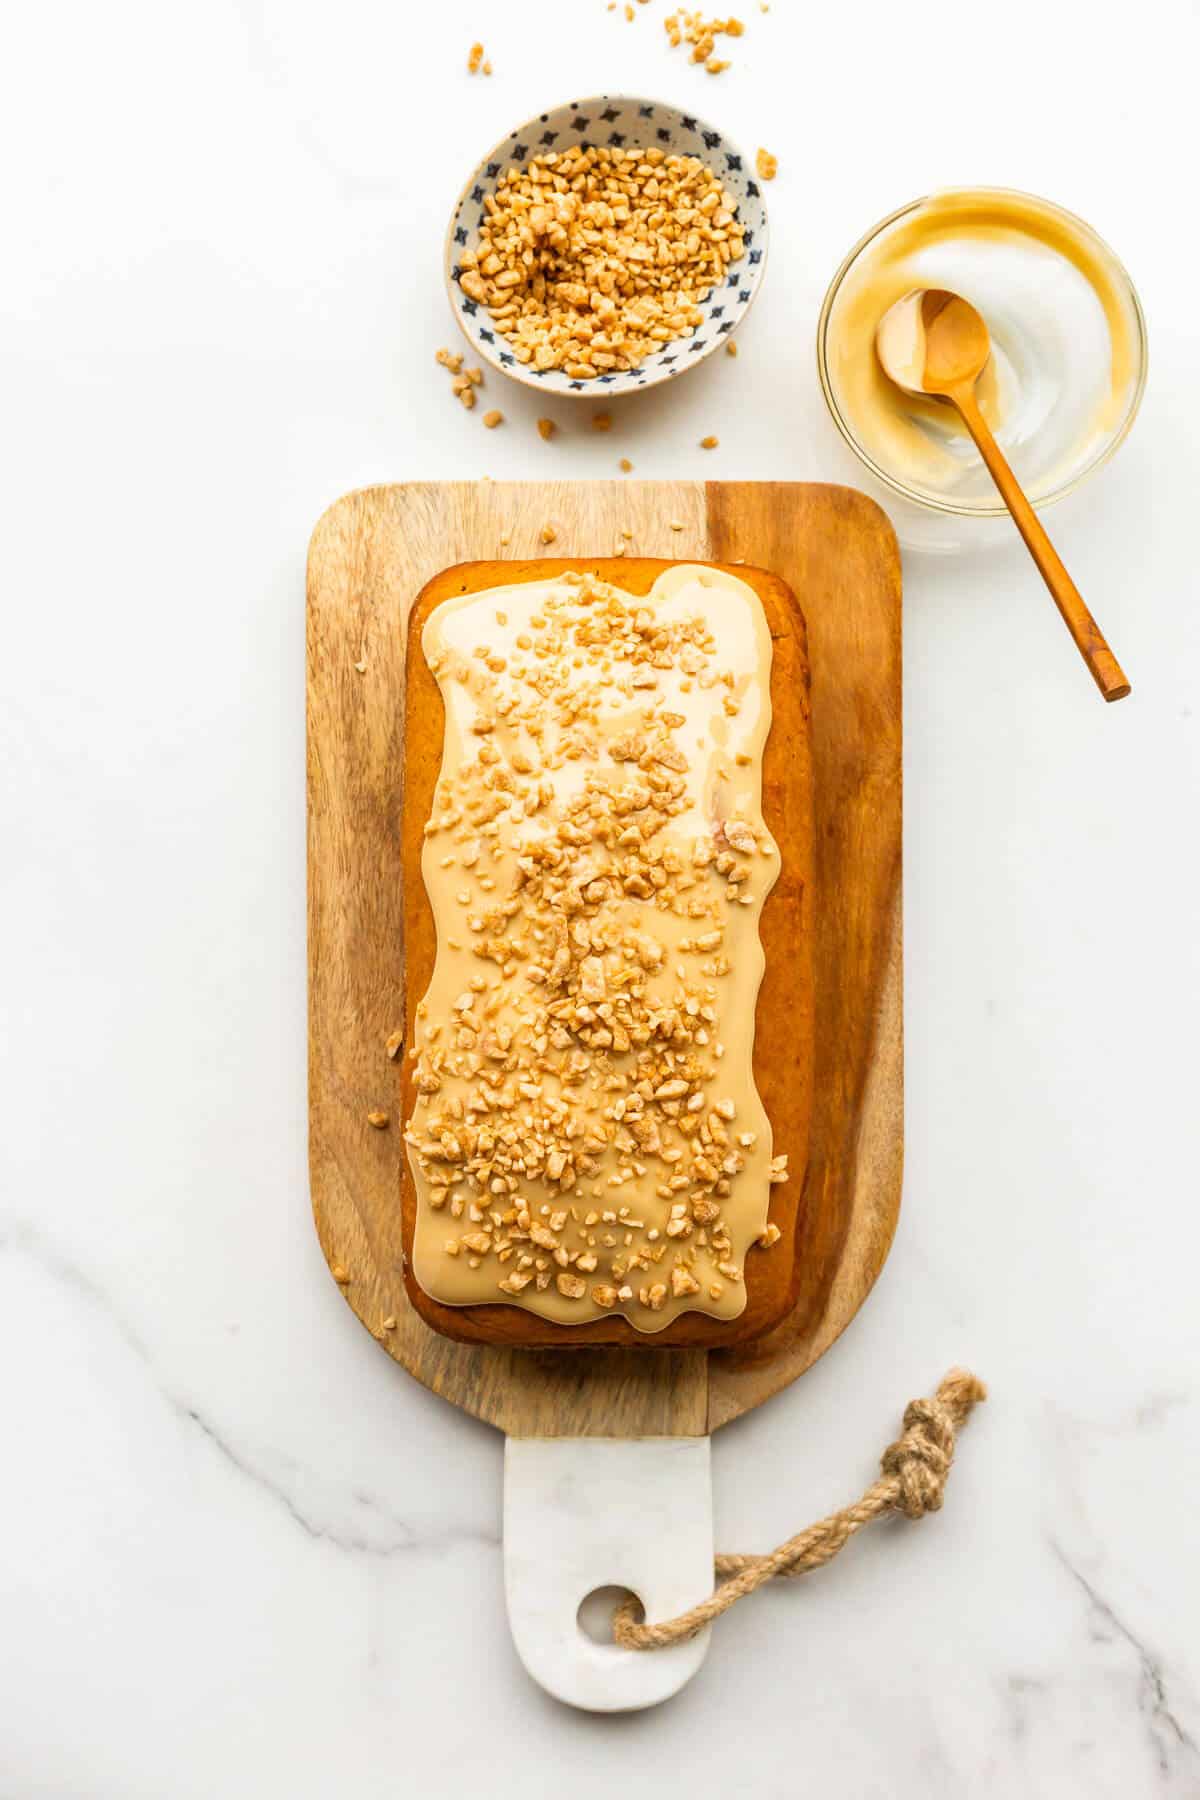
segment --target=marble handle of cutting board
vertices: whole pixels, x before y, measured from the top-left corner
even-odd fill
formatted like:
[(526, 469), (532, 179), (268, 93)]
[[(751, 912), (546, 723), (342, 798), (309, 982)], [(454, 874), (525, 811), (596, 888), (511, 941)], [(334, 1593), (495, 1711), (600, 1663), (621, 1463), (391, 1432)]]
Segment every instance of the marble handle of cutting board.
[(529, 1675), (558, 1700), (584, 1710), (610, 1712), (648, 1708), (674, 1695), (696, 1674), (708, 1651), (709, 1628), (679, 1646), (644, 1653), (593, 1640), (579, 1623), (580, 1604), (599, 1588), (628, 1588), (638, 1595), (650, 1621), (674, 1617), (712, 1592), (714, 1543), (709, 1437), (639, 1439), (509, 1437), (506, 1441), (504, 1484), (504, 1561), (507, 1610), (515, 1647)]

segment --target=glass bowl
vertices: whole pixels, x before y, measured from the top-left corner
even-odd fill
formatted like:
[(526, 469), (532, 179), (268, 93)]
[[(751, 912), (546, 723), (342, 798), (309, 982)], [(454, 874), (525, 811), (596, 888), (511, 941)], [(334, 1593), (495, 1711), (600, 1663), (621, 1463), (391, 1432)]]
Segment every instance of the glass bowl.
[(1007, 535), (970, 522), (1008, 518), (977, 451), (949, 408), (930, 401), (900, 402), (898, 431), (872, 429), (871, 397), (885, 380), (875, 361), (874, 324), (894, 299), (920, 285), (961, 291), (983, 313), (992, 335), (993, 356), (979, 387), (999, 441), (1035, 507), (1048, 506), (1071, 493), (1111, 457), (1131, 428), (1144, 391), (1147, 369), (1145, 317), (1130, 277), (1109, 246), (1083, 220), (1051, 203), (1007, 189), (979, 188), (928, 195), (891, 213), (860, 240), (841, 263), (824, 298), (817, 330), (818, 373), (831, 418), (911, 547), (954, 549)]

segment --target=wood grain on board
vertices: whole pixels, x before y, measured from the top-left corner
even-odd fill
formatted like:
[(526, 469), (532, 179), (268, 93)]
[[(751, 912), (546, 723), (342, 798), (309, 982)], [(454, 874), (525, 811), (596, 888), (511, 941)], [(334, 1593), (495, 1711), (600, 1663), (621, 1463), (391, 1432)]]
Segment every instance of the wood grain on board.
[[(309, 550), (308, 677), (310, 1167), (313, 1208), (322, 1249), (355, 1312), (394, 1358), (432, 1390), (513, 1435), (691, 1435), (731, 1420), (794, 1379), (837, 1337), (867, 1294), (885, 1260), (899, 1206), (902, 1145), (900, 965), (900, 576), (894, 537), (881, 511), (853, 490), (797, 484), (593, 483), (423, 484), (369, 489), (343, 498), (319, 522)], [(815, 810), (815, 1085), (809, 1175), (801, 1214), (818, 1220), (795, 1311), (766, 1339), (741, 1351), (512, 1350), (456, 1343), (429, 1330), (408, 1303), (402, 1278), (397, 1071), (382, 1046), (402, 1018), (401, 768), (407, 610), (425, 583), (449, 564), (476, 559), (537, 556), (548, 523), (560, 557), (611, 554), (627, 529), (640, 556), (752, 562), (776, 572), (798, 593), (809, 627)], [(392, 1115), (390, 1130), (372, 1130), (365, 1115), (375, 1107)]]

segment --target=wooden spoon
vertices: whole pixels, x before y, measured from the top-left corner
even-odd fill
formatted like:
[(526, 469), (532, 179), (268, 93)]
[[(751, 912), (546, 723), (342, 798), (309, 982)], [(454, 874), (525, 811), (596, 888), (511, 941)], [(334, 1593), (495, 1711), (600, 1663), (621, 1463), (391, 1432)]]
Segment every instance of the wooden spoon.
[(957, 408), (1048, 587), (1062, 617), (1106, 702), (1129, 695), (1130, 685), (997, 444), (975, 400), (975, 385), (990, 355), (989, 331), (980, 313), (964, 299), (948, 291), (931, 289), (912, 292), (889, 309), (876, 331), (876, 351), (885, 374), (902, 390), (946, 399)]

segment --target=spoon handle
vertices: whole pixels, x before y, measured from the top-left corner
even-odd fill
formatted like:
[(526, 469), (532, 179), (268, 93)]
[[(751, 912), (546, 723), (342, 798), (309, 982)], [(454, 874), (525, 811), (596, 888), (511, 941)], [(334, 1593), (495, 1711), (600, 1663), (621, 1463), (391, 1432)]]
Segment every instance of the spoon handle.
[(1065, 567), (980, 412), (971, 387), (965, 385), (951, 394), (1060, 612), (1104, 699), (1111, 702), (1129, 695), (1130, 684)]

